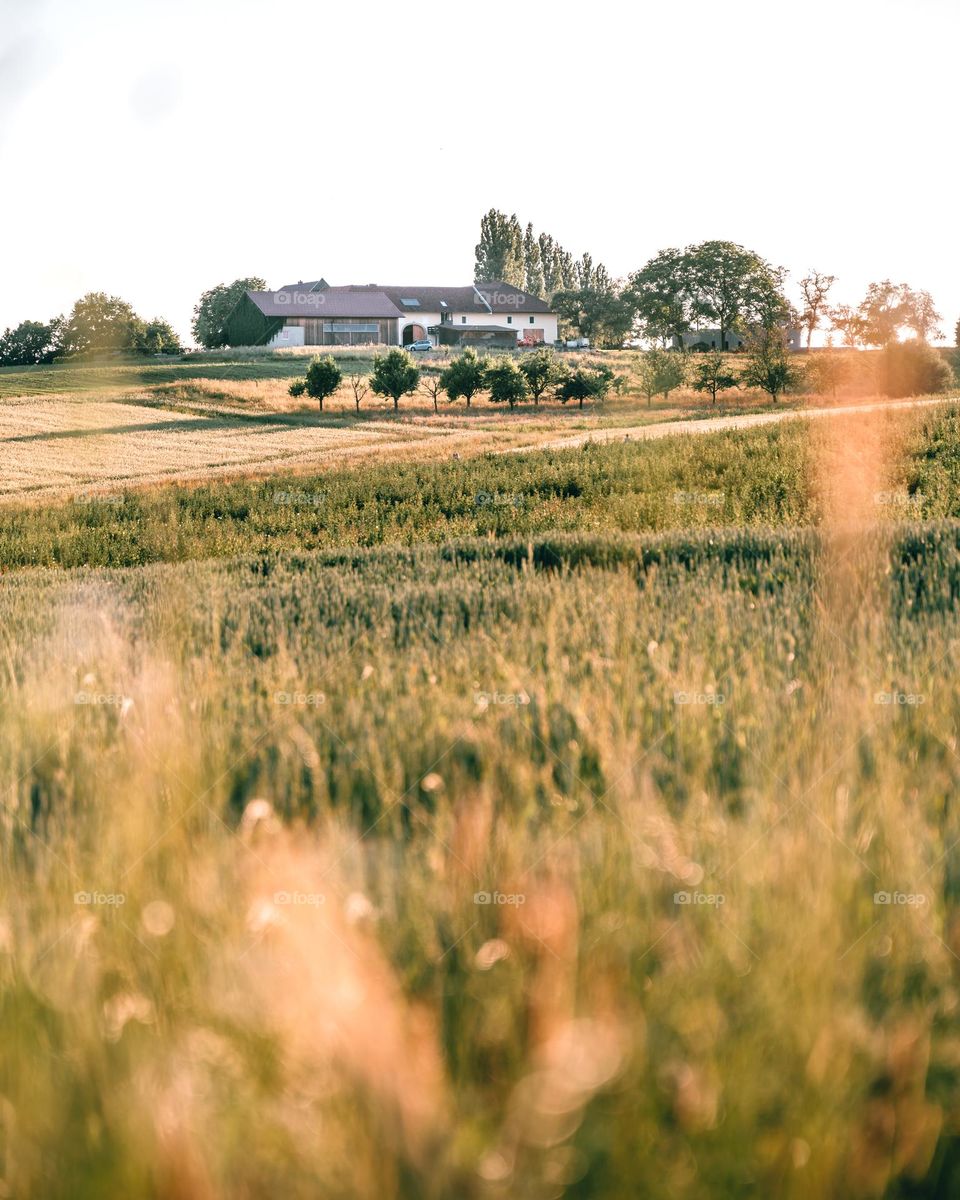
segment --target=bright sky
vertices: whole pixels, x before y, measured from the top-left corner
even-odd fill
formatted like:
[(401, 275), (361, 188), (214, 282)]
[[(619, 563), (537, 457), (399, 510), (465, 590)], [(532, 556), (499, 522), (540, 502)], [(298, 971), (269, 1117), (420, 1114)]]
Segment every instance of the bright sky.
[(481, 213), (494, 205), (552, 234), (574, 253), (588, 250), (617, 276), (638, 268), (659, 248), (713, 238), (738, 240), (791, 271), (794, 285), (810, 266), (839, 276), (833, 300), (857, 302), (871, 279), (890, 278), (932, 291), (950, 335), (960, 312), (955, 155), (960, 4), (955, 0), (725, 0), (547, 3), (514, 7), (472, 4), (234, 0), (0, 0), (0, 327), (65, 312), (84, 291), (102, 290), (125, 297), (143, 317), (164, 316), (187, 335), (192, 307), (205, 287), (257, 273), (272, 286), (323, 275), (330, 283), (457, 283), (470, 281)]

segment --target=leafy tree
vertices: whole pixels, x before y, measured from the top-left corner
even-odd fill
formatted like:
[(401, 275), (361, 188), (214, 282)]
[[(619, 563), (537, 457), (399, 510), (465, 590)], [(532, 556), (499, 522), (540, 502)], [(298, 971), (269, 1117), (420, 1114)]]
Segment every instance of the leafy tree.
[(727, 336), (731, 331), (757, 325), (768, 329), (789, 318), (789, 309), (782, 292), (783, 271), (775, 269), (757, 254), (737, 244), (726, 241), (708, 241), (686, 249), (692, 317), (696, 320), (705, 320), (716, 324), (720, 329), (721, 350), (727, 349)]
[(640, 325), (640, 331), (645, 338), (666, 348), (673, 336), (680, 339), (681, 346), (683, 337), (691, 328), (690, 308), (691, 300), (690, 290), (692, 282), (687, 256), (678, 249), (667, 249), (661, 251), (640, 270), (630, 275), (628, 288)]
[(545, 283), (540, 245), (534, 233), (532, 224), (528, 223), (524, 235), (523, 246), (525, 281), (524, 288), (527, 294), (538, 297), (543, 297), (545, 290)]
[(904, 293), (905, 285), (895, 285), (889, 279), (878, 283), (871, 283), (864, 298), (857, 310), (861, 325), (861, 338), (865, 345), (884, 347), (896, 341), (900, 330), (906, 322), (907, 316), (906, 298)]
[(535, 406), (539, 406), (541, 396), (552, 386), (562, 380), (565, 368), (558, 358), (554, 351), (544, 348), (524, 354), (519, 363), (519, 369), (524, 376)]
[(473, 349), (467, 349), (460, 355), (453, 359), (441, 374), (441, 385), (451, 402), (463, 397), (469, 409), (473, 396), (486, 387), (486, 374), (489, 367), (489, 360), (484, 357), (479, 357)]
[(334, 394), (342, 383), (342, 372), (332, 355), (314, 356), (306, 370), (305, 385), (306, 392), (310, 397), (318, 400), (322, 412), (324, 400)]
[(589, 339), (594, 346), (619, 347), (633, 326), (636, 313), (630, 291), (620, 291), (614, 283), (606, 279), (604, 272), (597, 281), (597, 285), (559, 293), (553, 297), (553, 306), (556, 312), (581, 336)]
[(508, 402), (512, 409), (519, 402), (528, 398), (530, 394), (525, 375), (511, 358), (501, 356), (488, 368), (486, 377), (491, 400), (494, 404)]
[(302, 396), (306, 393), (306, 380), (302, 378), (298, 378), (291, 381), (288, 388), (288, 393), (293, 397), (298, 398)]
[(60, 322), (46, 323), (26, 320), (14, 328), (8, 328), (0, 337), (0, 366), (18, 366), (38, 364), (51, 361), (55, 350)]
[(133, 351), (138, 349), (145, 327), (127, 302), (101, 292), (88, 294), (78, 300), (64, 323), (60, 338), (62, 351), (66, 354), (91, 354), (115, 351)]
[(475, 248), (475, 283), (501, 281), (523, 289), (527, 283), (524, 260), (523, 231), (515, 214), (508, 217), (498, 210), (492, 209), (482, 218), (480, 241)]
[(652, 404), (652, 395), (661, 394), (666, 401), (670, 392), (684, 383), (686, 375), (686, 363), (683, 355), (678, 352), (659, 349), (653, 349), (643, 354), (640, 366), (639, 377), (640, 386), (648, 400), (648, 406)]
[(194, 310), (191, 329), (198, 343), (209, 350), (226, 346), (225, 322), (247, 290), (256, 291), (266, 290), (265, 280), (259, 277), (246, 277), (229, 284), (221, 284), (203, 293)]
[(844, 345), (854, 347), (864, 344), (866, 333), (863, 319), (859, 311), (848, 305), (839, 305), (829, 310), (832, 329), (841, 335)]
[(178, 354), (182, 349), (179, 337), (169, 322), (156, 318), (148, 323), (140, 323), (140, 327), (136, 331), (136, 344), (135, 348), (144, 353), (155, 354)]
[(817, 351), (805, 364), (805, 377), (810, 387), (819, 395), (831, 395), (835, 398), (840, 385), (850, 376), (850, 364), (847, 357), (832, 350)]
[(775, 403), (784, 391), (800, 382), (802, 376), (798, 369), (791, 363), (788, 348), (781, 329), (761, 329), (754, 334), (749, 344), (747, 363), (742, 376), (742, 382), (748, 386), (757, 387), (767, 392)]
[(828, 312), (827, 301), (829, 293), (836, 281), (836, 276), (821, 273), (815, 270), (811, 270), (800, 282), (803, 304), (799, 317), (800, 327), (806, 331), (807, 339), (807, 348), (811, 348), (812, 336), (820, 324), (822, 317)]
[(384, 356), (378, 355), (374, 356), (374, 369), (369, 383), (374, 394), (392, 398), (394, 409), (398, 409), (400, 397), (415, 392), (420, 378), (420, 372), (408, 353), (398, 348), (393, 348)]
[(931, 294), (926, 290), (915, 291), (906, 285), (902, 285), (902, 298), (904, 313), (904, 326), (912, 330), (919, 341), (926, 342), (943, 336), (939, 326), (943, 318), (937, 311)]
[(913, 340), (902, 343), (891, 343), (883, 349), (878, 366), (878, 385), (883, 394), (894, 397), (934, 394), (948, 390), (954, 384), (954, 376), (944, 356), (931, 346), (919, 340)]
[(565, 374), (556, 389), (557, 397), (565, 404), (571, 400), (577, 400), (581, 410), (585, 399), (603, 400), (614, 380), (613, 372), (607, 366), (594, 369), (581, 367)]
[(739, 386), (739, 380), (726, 365), (727, 360), (720, 351), (711, 351), (699, 357), (694, 369), (691, 384), (694, 391), (710, 394), (712, 403), (716, 404), (718, 392), (732, 389)]

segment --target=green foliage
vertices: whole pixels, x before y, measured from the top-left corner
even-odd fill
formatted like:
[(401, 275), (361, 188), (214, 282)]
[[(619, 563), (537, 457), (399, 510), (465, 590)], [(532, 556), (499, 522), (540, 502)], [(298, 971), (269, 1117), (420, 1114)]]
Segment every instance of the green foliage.
[(582, 409), (585, 400), (599, 401), (604, 399), (614, 381), (614, 373), (606, 366), (595, 369), (580, 367), (566, 373), (557, 386), (556, 393), (561, 402), (566, 403), (572, 400), (578, 401), (578, 407)]
[(370, 380), (370, 387), (374, 394), (392, 398), (395, 410), (398, 406), (400, 397), (415, 392), (420, 378), (420, 371), (408, 353), (398, 348), (393, 348), (385, 355), (377, 355), (374, 359), (373, 371)]
[(293, 397), (298, 398), (304, 395), (307, 389), (307, 384), (305, 378), (296, 378), (289, 384), (288, 393)]
[(634, 305), (630, 293), (621, 291), (612, 281), (602, 276), (599, 280), (573, 291), (559, 292), (553, 299), (553, 308), (578, 336), (589, 338), (591, 345), (610, 348), (619, 348), (632, 328), (635, 317)]
[(526, 272), (524, 258), (523, 231), (515, 214), (508, 217), (498, 210), (490, 209), (481, 220), (481, 232), (480, 241), (475, 248), (475, 283), (502, 282), (524, 289), (526, 283)]
[(948, 361), (934, 348), (921, 341), (909, 341), (904, 343), (892, 343), (883, 350), (878, 363), (878, 386), (881, 392), (892, 397), (900, 397), (941, 393), (948, 390), (956, 383)]
[(451, 361), (441, 374), (441, 385), (451, 402), (461, 398), (465, 399), (468, 409), (474, 396), (486, 387), (486, 376), (489, 365), (489, 358), (478, 356), (474, 349), (467, 349)]
[(637, 314), (642, 336), (651, 341), (659, 343), (665, 348), (673, 337), (681, 340), (691, 327), (692, 277), (688, 256), (676, 248), (661, 251), (640, 270), (630, 275), (628, 290)]
[(768, 393), (775, 403), (782, 393), (802, 383), (802, 372), (793, 364), (782, 332), (777, 329), (765, 329), (757, 332), (748, 344), (748, 357), (742, 376), (742, 382), (749, 387), (757, 387)]
[(0, 337), (0, 366), (20, 366), (51, 362), (56, 347), (62, 320), (47, 324), (28, 320), (13, 328), (8, 328)]
[(343, 375), (340, 368), (332, 356), (328, 355), (318, 355), (312, 359), (306, 371), (305, 384), (305, 391), (310, 397), (319, 401), (320, 409), (323, 410), (323, 401), (334, 394), (342, 383)]
[(824, 350), (811, 353), (804, 365), (804, 376), (807, 383), (813, 391), (820, 395), (836, 395), (839, 388), (850, 376), (850, 365), (846, 356), (831, 350)]
[(652, 349), (642, 356), (639, 373), (639, 384), (650, 405), (653, 395), (661, 394), (666, 400), (672, 390), (683, 385), (686, 377), (686, 362), (683, 354), (677, 351), (670, 351), (659, 349)]
[(135, 348), (143, 353), (156, 355), (161, 354), (176, 354), (181, 352), (182, 348), (179, 337), (169, 322), (156, 318), (142, 325), (137, 331)]
[(690, 384), (695, 392), (709, 394), (714, 405), (719, 392), (733, 389), (739, 386), (739, 378), (728, 368), (726, 356), (719, 351), (710, 351), (699, 357), (694, 366)]
[(519, 402), (529, 398), (530, 393), (525, 375), (512, 358), (501, 356), (495, 360), (487, 370), (486, 378), (490, 399), (493, 403), (508, 403), (512, 409)]
[[(254, 291), (266, 290), (266, 281), (259, 277), (245, 277), (228, 284), (220, 284), (204, 292), (195, 306), (191, 328), (198, 344), (208, 349), (223, 347), (227, 344), (226, 326), (228, 318), (247, 290)], [(255, 344), (242, 339), (234, 344)]]
[(85, 355), (138, 349), (143, 327), (131, 306), (120, 298), (101, 293), (89, 293), (76, 302), (61, 331), (60, 346), (62, 353), (70, 355)]
[(540, 403), (541, 396), (550, 388), (561, 381), (567, 370), (554, 351), (545, 348), (525, 353), (520, 360), (519, 367), (526, 380), (529, 391), (536, 406)]

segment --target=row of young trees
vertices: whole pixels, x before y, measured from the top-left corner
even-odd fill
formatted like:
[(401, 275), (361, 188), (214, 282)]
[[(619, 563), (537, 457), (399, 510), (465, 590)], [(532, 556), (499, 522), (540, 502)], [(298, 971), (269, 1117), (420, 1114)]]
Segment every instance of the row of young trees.
[(147, 322), (137, 315), (131, 305), (119, 298), (102, 293), (89, 293), (77, 301), (70, 313), (47, 322), (24, 321), (0, 335), (0, 366), (21, 366), (47, 363), (61, 357), (117, 352), (137, 354), (179, 353), (181, 349), (180, 340), (170, 323), (158, 318)]
[[(437, 412), (441, 393), (451, 402), (463, 399), (468, 408), (478, 395), (486, 392), (493, 403), (507, 403), (511, 408), (530, 399), (536, 406), (547, 393), (553, 394), (564, 403), (576, 401), (581, 409), (585, 401), (603, 399), (616, 381), (613, 372), (607, 367), (568, 367), (553, 351), (546, 349), (534, 351), (517, 360), (506, 355), (489, 358), (469, 349), (451, 360), (445, 368), (431, 374), (424, 374), (406, 351), (394, 347), (384, 355), (375, 355), (372, 375), (352, 374), (348, 378), (357, 411), (367, 392), (391, 399), (396, 410), (402, 397), (416, 393), (419, 387), (430, 398)], [(317, 400), (322, 411), (324, 401), (334, 395), (344, 383), (344, 374), (333, 355), (314, 356), (304, 377), (294, 380), (289, 387), (290, 394), (297, 397), (307, 395)]]

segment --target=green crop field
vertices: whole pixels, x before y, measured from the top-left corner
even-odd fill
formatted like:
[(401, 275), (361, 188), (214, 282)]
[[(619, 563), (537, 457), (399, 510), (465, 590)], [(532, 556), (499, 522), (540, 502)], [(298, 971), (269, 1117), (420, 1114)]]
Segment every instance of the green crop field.
[(947, 1197), (960, 1192), (960, 756), (960, 409), (946, 407), (685, 438), (160, 487), (0, 512), (0, 760), (5, 835), (0, 852), (0, 1125), (13, 1195), (479, 1198)]

